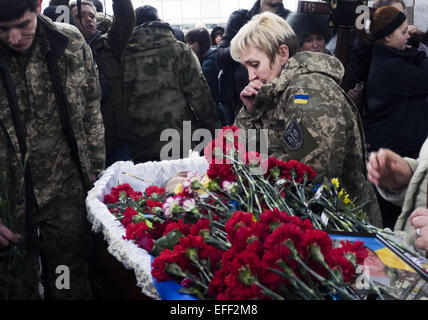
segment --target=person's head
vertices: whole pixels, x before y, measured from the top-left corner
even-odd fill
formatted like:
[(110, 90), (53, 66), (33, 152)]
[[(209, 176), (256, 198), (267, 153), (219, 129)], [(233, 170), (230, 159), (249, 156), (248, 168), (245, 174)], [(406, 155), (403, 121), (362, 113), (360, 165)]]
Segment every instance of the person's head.
[(270, 81), (280, 74), (281, 70), (289, 58), (293, 56), (297, 51), (298, 47), (298, 40), (293, 30), (285, 20), (275, 14), (268, 12), (254, 16), (247, 24), (243, 26), (231, 42), (231, 55), (233, 59), (239, 62), (247, 68), (250, 82), (257, 79), (265, 83)]
[(283, 0), (260, 0), (260, 8), (265, 9), (269, 11), (277, 11), (278, 8), (283, 4)]
[(41, 12), (41, 0), (0, 0), (0, 41), (12, 49), (19, 52), (24, 52), (30, 48), (34, 40), (37, 28), (37, 17)]
[(204, 28), (195, 28), (188, 31), (185, 36), (185, 41), (189, 47), (193, 50), (198, 57), (201, 62), (203, 56), (210, 48), (210, 36), (208, 31)]
[(103, 12), (104, 10), (104, 8), (102, 2), (98, 0), (89, 0), (92, 1), (95, 7), (97, 12)]
[(375, 2), (373, 6), (374, 9), (377, 9), (384, 6), (392, 6), (404, 13), (406, 6), (403, 0), (379, 0)]
[(95, 6), (92, 1), (82, 0), (81, 5), (80, 17), (78, 7), (76, 2), (72, 2), (69, 6), (73, 20), (75, 25), (86, 39), (90, 39), (96, 32), (96, 10)]
[(224, 28), (220, 26), (217, 26), (212, 29), (210, 36), (211, 41), (211, 45), (218, 45), (221, 43), (222, 37), (224, 33)]
[(136, 20), (136, 24), (137, 26), (147, 22), (157, 21), (161, 20), (159, 18), (157, 9), (149, 5), (146, 5), (139, 7), (135, 10)]
[(287, 21), (295, 33), (299, 41), (299, 51), (306, 51), (319, 52), (323, 53), (325, 50), (327, 42), (329, 41), (331, 36), (331, 32), (328, 26), (328, 22), (329, 18), (327, 15), (323, 15), (299, 13), (291, 13), (287, 19)]
[(50, 0), (49, 5), (50, 6), (58, 6), (62, 5), (67, 6), (69, 5), (69, 0)]
[(391, 6), (384, 6), (375, 11), (370, 27), (370, 32), (374, 41), (378, 41), (390, 47), (400, 50), (405, 50), (407, 46), (407, 42), (410, 37), (407, 20), (404, 14), (399, 10)]

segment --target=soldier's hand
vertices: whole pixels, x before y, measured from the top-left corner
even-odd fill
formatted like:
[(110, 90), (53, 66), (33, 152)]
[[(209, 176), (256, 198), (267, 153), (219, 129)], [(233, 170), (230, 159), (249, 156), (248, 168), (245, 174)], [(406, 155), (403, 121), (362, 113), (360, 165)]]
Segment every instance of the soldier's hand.
[[(428, 251), (428, 209), (424, 208), (417, 208), (409, 217), (411, 224), (415, 230), (415, 234), (416, 239), (415, 244), (420, 249)], [(419, 229), (418, 234), (416, 234), (416, 229)]]
[(14, 233), (4, 225), (1, 219), (0, 220), (0, 247), (3, 248), (8, 247), (11, 243), (15, 243), (16, 244), (20, 242), (22, 238), (19, 234)]
[(253, 108), (254, 102), (257, 95), (262, 86), (264, 85), (262, 81), (256, 79), (252, 81), (242, 90), (241, 94), (240, 92), (240, 97), (247, 109), (247, 110), (251, 112)]
[(412, 176), (412, 172), (407, 162), (399, 155), (388, 149), (381, 149), (376, 152), (372, 152), (369, 157), (369, 160), (367, 164), (368, 180), (373, 184), (393, 190), (399, 190), (407, 186)]

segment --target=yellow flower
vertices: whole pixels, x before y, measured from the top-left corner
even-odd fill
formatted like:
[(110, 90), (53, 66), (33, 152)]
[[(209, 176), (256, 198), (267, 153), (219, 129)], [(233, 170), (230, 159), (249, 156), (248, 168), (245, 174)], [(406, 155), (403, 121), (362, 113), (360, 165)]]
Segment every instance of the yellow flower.
[(182, 191), (183, 193), (183, 188), (181, 183), (179, 184), (177, 184), (174, 189), (174, 193), (177, 194), (181, 193)]
[(337, 190), (339, 187), (339, 182), (338, 178), (332, 178), (331, 180), (332, 184), (336, 187)]
[(344, 204), (347, 205), (351, 202), (349, 198), (349, 194), (346, 194), (343, 201)]
[(210, 179), (205, 175), (204, 175), (201, 180), (200, 183), (202, 185), (203, 189), (200, 189), (196, 190), (196, 193), (201, 194), (206, 194), (206, 191), (203, 191), (208, 189), (208, 185), (211, 180), (212, 179)]

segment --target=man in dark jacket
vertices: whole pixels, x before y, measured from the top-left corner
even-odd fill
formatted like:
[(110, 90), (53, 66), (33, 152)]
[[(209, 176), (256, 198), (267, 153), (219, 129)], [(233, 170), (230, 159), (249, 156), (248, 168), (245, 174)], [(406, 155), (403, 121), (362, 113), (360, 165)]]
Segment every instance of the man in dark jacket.
[(122, 76), (123, 72), (120, 59), (135, 25), (135, 14), (131, 0), (113, 0), (113, 4), (114, 20), (107, 34), (102, 34), (96, 28), (96, 9), (92, 2), (82, 1), (80, 14), (76, 3), (71, 3), (70, 8), (74, 22), (93, 51), (94, 59), (98, 65), (100, 82), (102, 90), (101, 110), (105, 127), (106, 157), (106, 168), (117, 161), (126, 161), (130, 159), (129, 143), (130, 137), (130, 121), (127, 110), (125, 109), (122, 90), (123, 84)]
[[(159, 16), (158, 14), (158, 10), (154, 7), (149, 5), (146, 5), (139, 7), (135, 10), (136, 18), (136, 25), (138, 26), (144, 23), (154, 21), (162, 21)], [(178, 40), (185, 43), (185, 39), (183, 31), (182, 31), (178, 28), (171, 26), (170, 27), (173, 32), (174, 37)]]
[(239, 95), (248, 83), (248, 73), (246, 69), (231, 58), (230, 51), (230, 42), (238, 32), (252, 17), (265, 11), (270, 11), (286, 19), (291, 11), (284, 8), (282, 0), (257, 0), (250, 10), (242, 9), (232, 12), (227, 22), (224, 34), (217, 53), (217, 64), (221, 70), (220, 81), (220, 92), (221, 100), (231, 124), (234, 122), (234, 115), (238, 113), (242, 105)]

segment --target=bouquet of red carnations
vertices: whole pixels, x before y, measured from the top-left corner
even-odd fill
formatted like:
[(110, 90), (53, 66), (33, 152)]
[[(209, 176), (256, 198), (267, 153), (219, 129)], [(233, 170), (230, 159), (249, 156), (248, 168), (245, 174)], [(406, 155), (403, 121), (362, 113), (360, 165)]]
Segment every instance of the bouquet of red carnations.
[[(173, 187), (174, 192), (168, 193), (164, 187), (151, 186), (143, 192), (135, 191), (127, 184), (116, 186), (104, 200), (109, 209), (121, 222), (126, 230), (125, 238), (151, 253), (155, 258), (152, 265), (152, 275), (158, 282), (173, 279), (183, 284), (182, 292), (192, 294), (201, 299), (337, 299), (360, 299), (348, 286), (354, 277), (357, 265), (362, 263), (367, 253), (361, 242), (342, 242), (340, 247), (334, 248), (331, 239), (325, 231), (331, 224), (324, 224), (314, 208), (329, 207), (331, 211), (345, 216), (361, 210), (349, 202), (339, 201), (342, 207), (338, 207), (339, 194), (334, 183), (317, 184), (315, 171), (299, 161), (281, 161), (272, 157), (265, 160), (255, 152), (244, 152), (239, 142), (237, 127), (227, 127), (205, 149), (205, 156), (210, 165), (204, 177), (190, 171)], [(328, 219), (338, 227), (339, 221), (346, 221), (338, 216)]]

